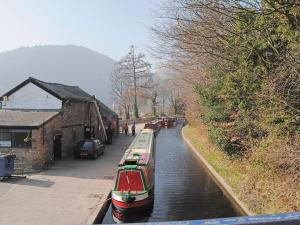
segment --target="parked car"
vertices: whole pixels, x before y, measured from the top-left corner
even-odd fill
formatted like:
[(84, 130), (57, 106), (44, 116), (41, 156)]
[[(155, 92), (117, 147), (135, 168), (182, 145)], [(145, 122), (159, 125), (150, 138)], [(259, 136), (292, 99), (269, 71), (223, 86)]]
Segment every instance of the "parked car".
[(75, 158), (86, 157), (92, 157), (93, 159), (97, 159), (99, 155), (103, 154), (104, 153), (105, 145), (101, 143), (98, 139), (84, 139), (86, 140), (82, 140), (77, 143), (74, 149), (74, 156)]

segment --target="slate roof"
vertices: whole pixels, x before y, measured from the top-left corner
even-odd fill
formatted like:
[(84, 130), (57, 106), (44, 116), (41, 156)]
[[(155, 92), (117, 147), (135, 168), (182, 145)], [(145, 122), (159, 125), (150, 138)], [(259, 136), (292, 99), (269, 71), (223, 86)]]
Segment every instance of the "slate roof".
[(106, 119), (118, 118), (118, 114), (116, 113), (108, 107), (103, 103), (101, 101), (97, 100), (97, 103), (99, 107), (100, 112), (102, 116), (108, 118)]
[(55, 111), (50, 111), (52, 112), (46, 111), (24, 111), (4, 110), (0, 110), (0, 127), (38, 127), (40, 126), (55, 116), (59, 114), (59, 112)]
[[(22, 87), (31, 82), (32, 83), (51, 94), (57, 98), (61, 100), (83, 101), (87, 101), (90, 102), (95, 100), (93, 97), (86, 92), (81, 89), (77, 86), (72, 86), (56, 83), (52, 83), (46, 82), (30, 77), (29, 78), (6, 93), (0, 97), (0, 100), (2, 100), (4, 96), (9, 96)], [(103, 103), (99, 100), (96, 100), (98, 105), (100, 109), (100, 112), (102, 116), (108, 118), (106, 119), (118, 118), (118, 115)]]
[(56, 83), (50, 83), (42, 81), (39, 80), (31, 77), (29, 77), (29, 78), (2, 96), (1, 97), (2, 100), (3, 96), (9, 96), (13, 93), (27, 84), (31, 82), (32, 83), (51, 94), (61, 100), (65, 100), (84, 101), (92, 101), (93, 97), (81, 89), (77, 86), (72, 86)]

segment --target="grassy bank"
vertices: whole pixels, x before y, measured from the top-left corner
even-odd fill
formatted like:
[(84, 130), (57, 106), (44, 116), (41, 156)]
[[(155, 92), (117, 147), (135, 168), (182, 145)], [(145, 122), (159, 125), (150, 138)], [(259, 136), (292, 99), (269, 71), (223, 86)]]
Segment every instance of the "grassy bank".
[(257, 155), (241, 159), (234, 159), (230, 158), (223, 152), (218, 149), (209, 140), (205, 125), (199, 124), (196, 126), (186, 126), (183, 130), (184, 134), (199, 152), (226, 181), (232, 188), (238, 197), (246, 206), (250, 211), (256, 214), (278, 213), (283, 212), (300, 211), (300, 183), (291, 178), (287, 175), (282, 175), (275, 173), (272, 169), (265, 166), (257, 159), (263, 156), (257, 156)]

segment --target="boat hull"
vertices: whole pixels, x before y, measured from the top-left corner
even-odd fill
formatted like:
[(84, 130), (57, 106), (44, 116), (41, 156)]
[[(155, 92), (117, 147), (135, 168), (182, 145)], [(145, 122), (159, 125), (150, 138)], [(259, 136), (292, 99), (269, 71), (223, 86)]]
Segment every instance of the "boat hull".
[(125, 213), (120, 211), (113, 206), (112, 209), (112, 216), (113, 220), (117, 223), (136, 223), (147, 222), (152, 213), (153, 209), (154, 202), (142, 211), (135, 212), (129, 213), (127, 210)]
[(133, 195), (131, 196), (127, 199), (125, 199), (120, 196), (113, 195), (112, 198), (112, 204), (115, 209), (124, 214), (129, 213), (141, 212), (147, 210), (153, 206), (154, 199), (153, 192), (153, 187), (151, 190), (142, 196), (135, 196)]

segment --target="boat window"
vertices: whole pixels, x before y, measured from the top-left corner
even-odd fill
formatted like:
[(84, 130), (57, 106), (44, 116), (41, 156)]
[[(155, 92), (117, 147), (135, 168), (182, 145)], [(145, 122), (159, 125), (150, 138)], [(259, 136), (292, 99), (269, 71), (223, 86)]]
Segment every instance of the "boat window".
[(126, 160), (125, 163), (125, 165), (137, 165), (137, 160)]

